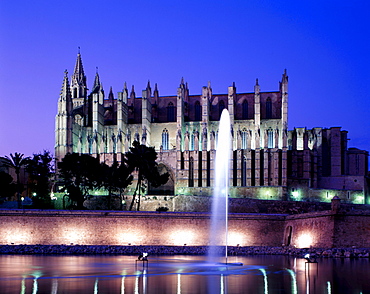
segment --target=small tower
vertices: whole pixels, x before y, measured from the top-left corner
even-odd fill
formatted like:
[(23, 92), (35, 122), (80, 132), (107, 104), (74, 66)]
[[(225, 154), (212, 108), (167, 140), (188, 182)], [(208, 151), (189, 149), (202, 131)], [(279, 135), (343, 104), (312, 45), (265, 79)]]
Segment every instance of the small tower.
[(71, 153), (73, 148), (72, 135), (72, 97), (68, 77), (68, 73), (66, 70), (65, 72), (60, 95), (58, 102), (58, 112), (56, 116), (55, 135), (56, 133), (55, 156), (57, 161), (61, 161), (67, 153)]
[(87, 94), (87, 90), (86, 77), (85, 75), (80, 52), (78, 52), (77, 58), (74, 70), (74, 72), (71, 79), (71, 91), (73, 104), (73, 108), (75, 108), (82, 105), (84, 102)]

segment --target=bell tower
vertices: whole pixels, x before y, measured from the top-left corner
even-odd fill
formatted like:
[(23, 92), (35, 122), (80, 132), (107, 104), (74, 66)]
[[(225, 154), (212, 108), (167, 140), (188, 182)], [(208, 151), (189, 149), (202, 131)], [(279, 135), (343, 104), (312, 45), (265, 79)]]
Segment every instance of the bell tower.
[(74, 70), (74, 72), (71, 79), (71, 92), (73, 104), (73, 108), (79, 107), (79, 106), (83, 105), (84, 102), (86, 98), (87, 93), (86, 78), (82, 62), (80, 51), (79, 50), (77, 57), (76, 64)]

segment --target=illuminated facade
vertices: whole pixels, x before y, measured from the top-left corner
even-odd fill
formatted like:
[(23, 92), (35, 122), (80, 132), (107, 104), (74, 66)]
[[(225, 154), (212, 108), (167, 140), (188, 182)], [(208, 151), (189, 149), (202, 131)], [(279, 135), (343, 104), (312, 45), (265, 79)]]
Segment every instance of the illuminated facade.
[[(257, 79), (253, 91), (249, 93), (238, 93), (235, 84), (229, 87), (226, 94), (213, 94), (210, 83), (202, 89), (200, 95), (190, 95), (187, 83), (182, 79), (175, 96), (160, 96), (157, 85), (152, 89), (150, 84), (141, 92), (141, 97), (137, 97), (133, 85), (129, 92), (126, 84), (115, 98), (112, 89), (106, 97), (97, 72), (92, 89), (88, 94), (87, 84), (80, 52), (70, 81), (66, 71), (58, 104), (58, 113), (56, 117), (56, 134), (55, 157), (60, 160), (69, 152), (88, 153), (109, 164), (115, 160), (119, 162), (134, 140), (155, 148), (158, 153), (159, 166), (170, 173), (171, 179), (166, 185), (156, 190), (149, 187), (148, 194), (187, 195), (211, 195), (214, 175), (213, 166), (217, 141), (218, 123), (222, 109), (227, 108), (230, 114), (232, 133), (232, 153), (230, 165), (230, 197), (248, 197), (266, 199), (292, 199), (302, 200), (308, 197), (316, 199), (321, 197), (317, 189), (323, 188), (344, 191), (350, 190), (351, 198), (357, 190), (363, 196), (367, 166), (367, 152), (358, 150), (348, 150), (344, 138), (345, 132), (338, 128), (288, 131), (288, 75), (284, 72), (277, 91), (262, 93)], [(361, 185), (339, 185), (341, 178), (352, 174), (358, 178), (362, 177)], [(352, 167), (352, 158), (359, 158), (359, 168)], [(341, 198), (341, 192), (329, 192), (339, 194)]]

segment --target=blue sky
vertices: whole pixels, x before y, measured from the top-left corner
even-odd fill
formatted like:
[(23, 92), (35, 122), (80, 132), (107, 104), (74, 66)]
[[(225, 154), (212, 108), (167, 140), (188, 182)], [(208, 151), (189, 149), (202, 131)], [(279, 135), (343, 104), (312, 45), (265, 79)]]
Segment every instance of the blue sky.
[(370, 124), (369, 120), (370, 100), (370, 33), (370, 2), (366, 1), (191, 1), (75, 1), (0, 1), (0, 156), (19, 151), (28, 156), (46, 149), (54, 151), (54, 121), (65, 68), (72, 74), (78, 50), (80, 46), (88, 85), (91, 89), (97, 67), (106, 93), (111, 85), (115, 93), (121, 90), (125, 80), (130, 88), (134, 84), (138, 96), (149, 80), (157, 84), (161, 95), (175, 95), (182, 76), (188, 82), (191, 94), (201, 94), (201, 88), (210, 80), (214, 93), (226, 93), (228, 86), (235, 82), (238, 92), (252, 92), (257, 77), (262, 91), (276, 91), (285, 67), (289, 76), (289, 129), (296, 127), (326, 127), (339, 126), (348, 131), (349, 146), (370, 150)]

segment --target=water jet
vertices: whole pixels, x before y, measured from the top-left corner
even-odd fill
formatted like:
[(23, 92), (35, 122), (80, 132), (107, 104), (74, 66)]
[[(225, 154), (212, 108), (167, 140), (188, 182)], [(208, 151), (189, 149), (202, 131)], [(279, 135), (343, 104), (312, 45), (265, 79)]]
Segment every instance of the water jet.
[[(211, 221), (210, 232), (209, 247), (207, 259), (209, 263), (217, 263), (223, 247), (225, 251), (225, 264), (228, 264), (228, 257), (227, 249), (228, 243), (228, 207), (229, 185), (229, 171), (231, 147), (231, 133), (230, 116), (228, 110), (224, 109), (222, 112), (219, 124), (215, 165), (215, 178), (212, 205)], [(238, 266), (242, 264), (234, 264)]]

